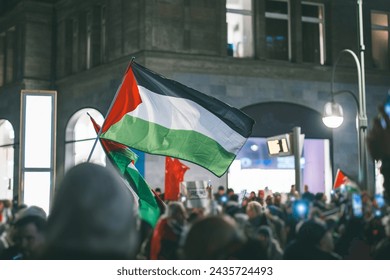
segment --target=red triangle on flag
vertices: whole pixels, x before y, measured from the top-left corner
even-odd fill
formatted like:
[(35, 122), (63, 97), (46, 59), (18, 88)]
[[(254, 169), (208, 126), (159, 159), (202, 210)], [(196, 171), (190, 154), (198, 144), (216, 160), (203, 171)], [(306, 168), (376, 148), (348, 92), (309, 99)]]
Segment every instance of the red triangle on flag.
[(334, 182), (333, 189), (335, 189), (339, 188), (343, 185), (347, 183), (345, 182), (349, 179), (348, 178), (339, 168), (336, 173), (335, 180)]

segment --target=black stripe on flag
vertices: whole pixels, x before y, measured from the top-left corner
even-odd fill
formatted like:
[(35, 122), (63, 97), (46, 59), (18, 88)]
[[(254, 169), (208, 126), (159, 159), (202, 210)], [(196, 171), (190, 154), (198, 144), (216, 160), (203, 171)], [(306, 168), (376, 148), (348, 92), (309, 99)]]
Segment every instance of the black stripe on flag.
[(252, 119), (240, 110), (229, 105), (215, 98), (188, 87), (176, 81), (168, 79), (134, 62), (132, 63), (132, 69), (138, 85), (148, 89), (153, 92), (163, 95), (187, 99), (192, 101), (198, 104), (218, 117), (223, 121), (231, 128), (244, 137), (247, 138), (251, 135), (254, 120)]

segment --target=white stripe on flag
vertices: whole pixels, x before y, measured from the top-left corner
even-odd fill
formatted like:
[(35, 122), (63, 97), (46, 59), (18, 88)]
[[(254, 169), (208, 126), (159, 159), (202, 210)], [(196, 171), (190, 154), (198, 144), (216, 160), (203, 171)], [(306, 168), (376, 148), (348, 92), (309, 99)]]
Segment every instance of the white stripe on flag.
[(198, 132), (212, 139), (217, 142), (226, 150), (235, 154), (246, 140), (246, 138), (239, 134), (216, 116), (196, 103), (190, 100), (157, 94), (143, 87), (138, 86), (142, 102), (135, 110), (127, 113), (128, 115), (139, 118), (143, 120), (157, 124), (170, 129), (179, 130), (190, 130)]

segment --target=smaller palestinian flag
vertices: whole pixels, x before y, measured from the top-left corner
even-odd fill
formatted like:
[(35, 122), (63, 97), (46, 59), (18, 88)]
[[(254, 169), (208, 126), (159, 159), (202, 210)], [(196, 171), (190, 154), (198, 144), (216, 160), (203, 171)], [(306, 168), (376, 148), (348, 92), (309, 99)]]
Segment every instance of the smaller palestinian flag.
[(341, 186), (345, 185), (348, 178), (339, 168), (336, 173), (335, 179), (334, 183), (333, 188), (334, 189), (340, 188)]
[[(155, 226), (160, 215), (163, 211), (165, 204), (161, 201), (159, 197), (155, 195), (145, 180), (136, 168), (134, 164), (137, 158), (137, 155), (127, 147), (121, 144), (111, 141), (103, 139), (99, 139), (108, 158), (113, 165), (118, 170), (120, 174), (129, 184), (136, 195), (139, 199), (139, 214), (140, 218), (148, 223), (153, 227)], [(90, 117), (94, 127), (97, 134), (101, 128), (90, 115)]]

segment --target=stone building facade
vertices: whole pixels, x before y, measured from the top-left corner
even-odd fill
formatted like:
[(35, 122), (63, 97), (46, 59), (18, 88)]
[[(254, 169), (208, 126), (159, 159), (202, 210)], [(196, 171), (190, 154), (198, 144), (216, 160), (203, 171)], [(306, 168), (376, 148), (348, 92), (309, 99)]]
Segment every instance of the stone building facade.
[[(296, 107), (321, 116), (324, 104), (330, 100), (330, 84), (332, 68), (341, 50), (350, 49), (359, 54), (356, 1), (350, 0), (263, 0), (243, 1), (253, 5), (234, 9), (234, 4), (242, 1), (204, 0), (2, 0), (0, 6), (0, 119), (9, 120), (15, 132), (14, 145), (14, 194), (18, 193), (19, 180), (20, 106), (20, 90), (57, 90), (56, 170), (56, 180), (60, 180), (66, 169), (66, 137), (69, 121), (75, 113), (84, 108), (94, 108), (105, 116), (127, 66), (132, 56), (139, 63), (157, 72), (219, 99), (245, 111), (257, 121), (254, 130), (254, 137), (268, 137), (300, 125), (307, 138), (330, 138), (333, 169), (341, 168), (355, 177), (357, 173), (357, 140), (355, 124), (356, 108), (349, 96), (340, 96), (336, 98), (345, 110), (345, 121), (341, 127), (333, 131), (309, 122), (296, 114)], [(378, 65), (378, 59), (372, 54), (376, 47), (371, 14), (376, 11), (388, 16), (390, 12), (390, 2), (375, 0), (365, 1), (363, 10), (364, 28), (367, 113), (370, 121), (376, 114), (377, 105), (382, 101), (390, 85), (388, 62)], [(251, 38), (242, 44), (251, 44), (251, 50), (243, 50), (242, 54), (233, 54), (229, 42), (228, 12), (248, 16), (251, 24)], [(341, 59), (335, 75), (335, 90), (346, 89), (358, 93), (355, 62), (347, 56)], [(162, 183), (164, 177), (163, 158), (146, 155), (145, 177), (154, 187)], [(310, 29), (303, 22), (309, 22), (313, 6), (321, 8), (320, 20), (324, 27), (321, 32), (321, 50), (311, 43)], [(202, 169), (191, 165), (192, 171), (187, 174), (190, 180), (212, 178), (216, 184), (226, 184), (226, 176), (218, 179)], [(274, 39), (278, 28), (272, 29), (272, 24), (279, 24), (278, 20), (284, 20), (286, 25), (281, 28), (287, 32), (281, 47), (276, 47)], [(291, 117), (291, 122), (277, 126), (275, 117), (279, 114)], [(282, 104), (285, 112), (272, 111), (275, 104)], [(370, 183), (374, 180), (373, 166), (370, 162)], [(384, 50), (389, 61), (388, 40)]]

